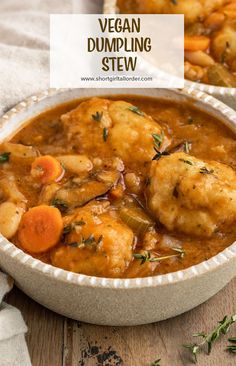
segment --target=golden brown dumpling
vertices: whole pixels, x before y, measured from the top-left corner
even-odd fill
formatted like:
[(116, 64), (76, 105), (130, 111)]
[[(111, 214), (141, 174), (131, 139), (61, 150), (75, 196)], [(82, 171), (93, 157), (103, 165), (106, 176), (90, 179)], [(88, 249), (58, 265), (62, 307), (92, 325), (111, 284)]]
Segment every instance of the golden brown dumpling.
[(72, 215), (64, 217), (65, 231), (69, 233), (65, 237), (66, 244), (56, 249), (51, 255), (52, 264), (58, 267), (71, 271), (88, 275), (107, 277), (118, 277), (123, 274), (132, 258), (132, 248), (134, 237), (133, 231), (117, 218), (113, 212), (109, 210), (109, 202), (91, 202), (91, 203), (75, 211)]
[(226, 228), (234, 222), (236, 222), (236, 174), (230, 167), (214, 161), (203, 161), (195, 158), (184, 153), (180, 152), (162, 158), (158, 161), (152, 163), (150, 174), (150, 184), (148, 190), (148, 201), (149, 207), (156, 218), (166, 227), (171, 231), (176, 230), (183, 233), (209, 237), (223, 226)]
[(93, 98), (81, 104), (75, 109), (61, 117), (69, 139), (73, 138), (76, 135), (82, 146), (93, 153), (99, 150), (99, 154), (105, 156), (109, 152), (120, 158), (126, 163), (130, 163), (137, 166), (143, 165), (151, 161), (155, 154), (153, 134), (159, 135), (161, 140), (159, 149), (162, 151), (169, 145), (169, 140), (164, 134), (159, 124), (136, 107), (129, 103), (122, 101), (110, 101), (105, 99)]

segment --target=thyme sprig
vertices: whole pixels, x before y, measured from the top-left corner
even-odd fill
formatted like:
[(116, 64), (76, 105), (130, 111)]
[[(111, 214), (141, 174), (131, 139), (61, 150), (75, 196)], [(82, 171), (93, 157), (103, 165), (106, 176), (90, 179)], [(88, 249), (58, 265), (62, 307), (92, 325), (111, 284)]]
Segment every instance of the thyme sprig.
[[(205, 345), (207, 345), (207, 350), (208, 354), (210, 354), (212, 349), (213, 344), (222, 336), (220, 335), (224, 335), (228, 333), (232, 324), (236, 322), (236, 313), (229, 318), (226, 316), (220, 321), (219, 321), (217, 326), (213, 329), (213, 331), (208, 334), (203, 332), (199, 333), (193, 334), (193, 337), (200, 337), (203, 339), (201, 343), (187, 344), (186, 344), (182, 346), (188, 349), (189, 349), (193, 356), (195, 363), (197, 362), (197, 354), (202, 350)], [(229, 349), (229, 350), (233, 349), (231, 345)], [(236, 351), (236, 344), (235, 346), (235, 353)]]
[(74, 248), (80, 248), (86, 246), (96, 245), (100, 244), (103, 238), (102, 234), (98, 239), (97, 242), (93, 234), (92, 234), (88, 236), (90, 237), (84, 238), (83, 236), (80, 242), (76, 242), (68, 243), (67, 245)]
[(176, 252), (176, 254), (169, 255), (165, 256), (152, 256), (153, 253), (149, 251), (147, 251), (143, 253), (137, 253), (133, 254), (133, 257), (138, 260), (141, 260), (140, 266), (141, 265), (145, 263), (148, 262), (152, 263), (153, 262), (158, 262), (169, 259), (179, 257), (179, 258), (183, 258), (185, 254), (185, 251), (181, 248), (177, 248), (173, 247), (172, 250)]

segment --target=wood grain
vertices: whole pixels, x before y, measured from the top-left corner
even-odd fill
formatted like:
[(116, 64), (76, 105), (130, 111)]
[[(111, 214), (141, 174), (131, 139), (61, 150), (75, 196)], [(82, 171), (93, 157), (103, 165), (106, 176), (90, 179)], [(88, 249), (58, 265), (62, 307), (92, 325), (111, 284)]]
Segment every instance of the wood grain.
[[(191, 366), (193, 363), (187, 350), (182, 348), (182, 344), (194, 341), (191, 334), (197, 331), (209, 331), (214, 327), (217, 321), (222, 319), (227, 314), (232, 315), (236, 310), (236, 278), (224, 289), (208, 302), (189, 312), (175, 318), (154, 324), (132, 327), (105, 327), (85, 324), (61, 317), (37, 304), (15, 288), (8, 298), (8, 302), (20, 309), (29, 328), (27, 339), (33, 366), (149, 366), (155, 360), (161, 358), (161, 366)], [(216, 343), (210, 356), (204, 353), (199, 356), (198, 366), (236, 366), (236, 356), (231, 355), (225, 351), (228, 336)], [(236, 336), (236, 327), (228, 334)], [(95, 309), (96, 312), (102, 309)]]

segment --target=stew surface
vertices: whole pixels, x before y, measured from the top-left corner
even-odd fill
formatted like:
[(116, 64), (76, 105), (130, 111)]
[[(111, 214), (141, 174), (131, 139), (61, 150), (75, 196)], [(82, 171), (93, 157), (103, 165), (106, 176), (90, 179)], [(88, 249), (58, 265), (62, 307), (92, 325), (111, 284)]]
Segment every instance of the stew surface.
[(234, 134), (214, 118), (197, 110), (191, 104), (177, 104), (144, 97), (117, 96), (113, 99), (98, 98), (76, 101), (58, 107), (35, 118), (10, 141), (0, 145), (0, 232), (22, 249), (43, 261), (74, 272), (106, 277), (140, 277), (177, 271), (210, 258), (231, 244), (236, 240), (236, 143)]
[(236, 0), (118, 0), (117, 3), (121, 13), (161, 13), (171, 14), (176, 13), (185, 14), (185, 78), (190, 80), (218, 86), (231, 87), (236, 87)]

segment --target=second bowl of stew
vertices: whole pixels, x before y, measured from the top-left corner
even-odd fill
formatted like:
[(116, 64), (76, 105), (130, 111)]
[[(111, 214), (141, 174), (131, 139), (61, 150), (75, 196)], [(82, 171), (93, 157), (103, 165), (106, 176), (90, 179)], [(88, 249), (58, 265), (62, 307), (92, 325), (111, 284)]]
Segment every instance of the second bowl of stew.
[(180, 0), (176, 1), (142, 0), (105, 0), (104, 5), (104, 12), (108, 14), (110, 13), (135, 14), (185, 14), (185, 72), (186, 86), (201, 90), (207, 93), (211, 94), (220, 99), (235, 109), (236, 107), (236, 4), (235, 0)]

